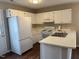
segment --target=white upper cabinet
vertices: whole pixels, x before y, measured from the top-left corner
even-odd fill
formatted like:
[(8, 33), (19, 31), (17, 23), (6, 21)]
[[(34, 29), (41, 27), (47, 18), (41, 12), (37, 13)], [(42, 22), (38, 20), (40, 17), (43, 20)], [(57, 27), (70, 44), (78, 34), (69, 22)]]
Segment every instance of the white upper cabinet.
[(43, 18), (43, 13), (38, 13), (40, 14), (36, 14), (35, 19), (36, 17), (36, 24), (43, 24), (43, 20), (44, 16)]
[(36, 14), (33, 14), (32, 17), (33, 17), (32, 20), (32, 24), (37, 24), (36, 16), (37, 18)]
[(40, 13), (36, 14), (35, 18), (36, 16), (36, 24), (43, 24), (45, 22), (53, 22), (54, 18), (53, 19), (54, 15), (53, 12), (42, 12), (44, 13)]
[(36, 24), (35, 14), (32, 13), (31, 16), (32, 14), (32, 24)]
[(72, 23), (72, 9), (68, 9), (64, 10), (54, 11), (54, 20), (55, 24), (65, 24)]
[(35, 21), (35, 14), (34, 13), (26, 12), (25, 11), (25, 16), (31, 17), (32, 23), (33, 24), (37, 23)]
[(54, 18), (53, 19), (54, 15), (52, 10), (51, 12), (46, 12), (43, 14), (44, 20), (44, 22), (53, 22)]
[(23, 13), (26, 15), (24, 16), (31, 17), (32, 17), (32, 13), (28, 12)]
[(6, 12), (7, 16), (6, 14), (7, 17), (16, 16), (24, 16), (31, 17), (32, 21), (32, 24), (43, 24), (45, 22), (54, 22), (56, 24), (61, 24), (72, 23), (72, 9), (68, 9), (55, 11), (45, 12), (36, 14), (28, 12), (26, 12), (18, 10), (11, 9), (7, 9), (7, 14)]

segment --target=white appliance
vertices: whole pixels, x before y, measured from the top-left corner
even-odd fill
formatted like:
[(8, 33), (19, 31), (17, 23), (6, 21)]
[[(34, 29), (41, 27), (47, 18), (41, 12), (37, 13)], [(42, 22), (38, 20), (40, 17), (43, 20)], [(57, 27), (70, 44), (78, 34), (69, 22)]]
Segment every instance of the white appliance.
[(4, 10), (0, 9), (0, 56), (1, 56), (6, 53), (7, 53), (8, 49), (7, 51), (7, 47), (6, 34), (5, 29), (4, 18), (3, 11)]
[(23, 55), (21, 54), (32, 48), (33, 46), (32, 33), (31, 31), (32, 27), (31, 21), (31, 17), (25, 17), (21, 16), (23, 17), (19, 16), (13, 16), (8, 18), (9, 28), (10, 37), (11, 45), (11, 51), (20, 55)]
[(41, 32), (41, 36), (42, 38), (40, 39), (43, 39), (51, 35), (52, 35), (55, 30), (55, 27), (49, 26), (47, 27), (45, 27)]

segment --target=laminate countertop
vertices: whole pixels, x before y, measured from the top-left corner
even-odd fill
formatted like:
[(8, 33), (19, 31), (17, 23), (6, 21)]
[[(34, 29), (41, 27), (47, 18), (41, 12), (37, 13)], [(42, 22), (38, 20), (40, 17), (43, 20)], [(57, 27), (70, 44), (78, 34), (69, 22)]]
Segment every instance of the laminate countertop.
[(69, 48), (75, 49), (76, 47), (76, 31), (72, 30), (67, 30), (65, 31), (69, 34), (65, 37), (61, 37), (49, 36), (46, 38), (40, 41), (39, 43), (51, 45), (60, 47)]

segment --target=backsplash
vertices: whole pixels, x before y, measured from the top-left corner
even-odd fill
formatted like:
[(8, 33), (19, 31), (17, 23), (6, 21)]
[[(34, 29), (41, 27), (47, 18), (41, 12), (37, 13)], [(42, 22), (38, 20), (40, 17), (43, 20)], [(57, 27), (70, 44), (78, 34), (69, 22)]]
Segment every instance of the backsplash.
[[(57, 29), (59, 25), (60, 24), (55, 24), (52, 22), (47, 23), (49, 22), (42, 24), (33, 24), (32, 27), (35, 28), (42, 27), (42, 28), (50, 26), (55, 27)], [(70, 29), (74, 29), (75, 28), (71, 25), (73, 24), (62, 24), (62, 28), (64, 28), (68, 29), (66, 28)]]

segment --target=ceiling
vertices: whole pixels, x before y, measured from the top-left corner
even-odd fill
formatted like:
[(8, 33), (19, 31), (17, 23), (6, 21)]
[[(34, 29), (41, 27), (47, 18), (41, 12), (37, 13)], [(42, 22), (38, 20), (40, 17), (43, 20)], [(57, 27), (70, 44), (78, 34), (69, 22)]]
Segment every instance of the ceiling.
[(79, 2), (79, 0), (44, 0), (39, 4), (33, 4), (28, 1), (30, 0), (14, 0), (12, 3), (11, 0), (0, 0), (2, 2), (6, 2), (19, 5), (25, 6), (29, 8), (36, 9), (43, 8), (56, 5), (62, 4), (71, 3)]

